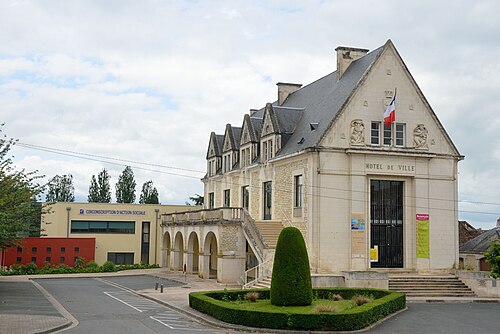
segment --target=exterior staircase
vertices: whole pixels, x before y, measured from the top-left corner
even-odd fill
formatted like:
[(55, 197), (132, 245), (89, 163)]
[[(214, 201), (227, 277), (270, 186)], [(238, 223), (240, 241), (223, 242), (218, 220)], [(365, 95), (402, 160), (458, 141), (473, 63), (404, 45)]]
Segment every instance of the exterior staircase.
[(407, 297), (453, 297), (457, 298), (464, 297), (475, 297), (474, 292), (466, 285), (455, 276), (451, 275), (444, 275), (440, 276), (430, 275), (395, 275), (389, 277), (389, 289), (392, 290), (405, 293)]
[(275, 248), (279, 235), (281, 231), (284, 227), (281, 221), (269, 220), (265, 220), (257, 221), (256, 219), (255, 224), (266, 241), (270, 249), (271, 248)]
[(257, 282), (250, 287), (251, 288), (270, 288), (271, 286), (271, 277), (267, 277)]

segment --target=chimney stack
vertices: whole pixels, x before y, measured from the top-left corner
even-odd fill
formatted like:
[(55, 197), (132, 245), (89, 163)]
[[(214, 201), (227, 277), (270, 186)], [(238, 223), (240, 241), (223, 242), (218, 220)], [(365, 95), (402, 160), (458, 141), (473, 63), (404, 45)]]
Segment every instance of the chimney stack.
[(369, 50), (367, 49), (356, 48), (339, 46), (335, 50), (337, 53), (337, 80), (341, 80), (340, 79), (352, 62), (366, 55)]
[(500, 228), (500, 216), (497, 220), (497, 222), (496, 227), (499, 228)]
[(279, 82), (277, 83), (278, 89), (278, 105), (281, 106), (285, 101), (290, 94), (296, 91), (302, 87), (302, 84), (287, 83)]

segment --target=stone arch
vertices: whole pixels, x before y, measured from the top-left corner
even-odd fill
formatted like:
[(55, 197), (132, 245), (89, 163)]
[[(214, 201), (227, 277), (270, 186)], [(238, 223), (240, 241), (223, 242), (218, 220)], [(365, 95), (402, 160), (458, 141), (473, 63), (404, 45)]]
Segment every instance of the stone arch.
[(217, 278), (218, 270), (217, 272), (218, 266), (218, 248), (217, 237), (213, 232), (209, 232), (206, 236), (204, 242), (203, 270), (203, 278)]
[(171, 260), (171, 239), (170, 234), (169, 232), (165, 232), (163, 236), (162, 251), (162, 267), (170, 268)]
[(184, 258), (184, 239), (182, 234), (180, 231), (176, 233), (174, 243), (174, 259), (172, 269), (175, 270), (183, 270)]
[(191, 232), (188, 239), (187, 256), (187, 262), (186, 260), (187, 268), (187, 273), (198, 273), (199, 269), (199, 239), (197, 233), (193, 231), (194, 232)]

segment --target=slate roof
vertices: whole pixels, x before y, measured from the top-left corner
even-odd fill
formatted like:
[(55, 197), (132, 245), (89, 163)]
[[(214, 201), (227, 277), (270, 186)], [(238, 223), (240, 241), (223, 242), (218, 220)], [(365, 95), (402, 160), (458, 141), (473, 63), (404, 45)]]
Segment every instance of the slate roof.
[(500, 227), (496, 227), (492, 229), (487, 231), (486, 231), (478, 236), (468, 241), (461, 246), (460, 245), (459, 252), (462, 253), (483, 253), (488, 250), (489, 246), (493, 240), (500, 240)]
[[(280, 117), (278, 121), (284, 121), (279, 126), (288, 130), (294, 126), (294, 130), (286, 144), (283, 146), (277, 156), (282, 156), (301, 151), (318, 145), (321, 139), (330, 126), (334, 119), (365, 74), (381, 53), (384, 47), (382, 46), (350, 64), (340, 80), (337, 80), (337, 71), (331, 73), (310, 84), (305, 86), (289, 95), (282, 105), (278, 107), (276, 101), (272, 104), (275, 112), (281, 115), (288, 107), (288, 111), (302, 109), (300, 118), (296, 118), (297, 112), (293, 118)], [(252, 116), (262, 118), (265, 107), (252, 114)], [(317, 129), (311, 132), (310, 123), (318, 123)], [(295, 125), (292, 124), (292, 119), (297, 119)]]
[(222, 151), (224, 140), (224, 135), (220, 135), (216, 134), (216, 140), (217, 144), (216, 151), (216, 156), (220, 156), (222, 155)]

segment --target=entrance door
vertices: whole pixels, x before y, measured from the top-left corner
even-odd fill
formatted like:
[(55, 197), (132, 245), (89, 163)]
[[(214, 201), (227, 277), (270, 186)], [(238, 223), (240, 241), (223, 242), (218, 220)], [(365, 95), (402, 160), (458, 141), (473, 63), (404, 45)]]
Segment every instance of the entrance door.
[(379, 255), (378, 262), (371, 262), (371, 268), (403, 268), (403, 181), (371, 180), (370, 200), (371, 202), (371, 228), (370, 232), (371, 238), (371, 248), (377, 246)]

